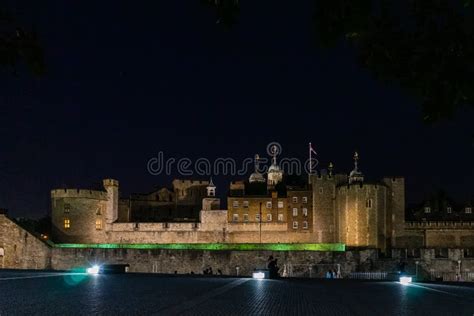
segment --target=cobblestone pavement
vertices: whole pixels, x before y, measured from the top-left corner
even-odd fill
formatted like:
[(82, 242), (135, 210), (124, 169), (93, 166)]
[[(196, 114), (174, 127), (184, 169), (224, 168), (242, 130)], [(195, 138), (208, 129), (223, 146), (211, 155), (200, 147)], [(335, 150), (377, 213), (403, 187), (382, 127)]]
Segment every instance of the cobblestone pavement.
[(81, 274), (5, 271), (0, 271), (0, 315), (88, 315), (92, 314), (111, 315), (299, 315), (474, 315), (474, 286), (431, 284), (414, 284), (405, 286), (395, 282), (383, 282), (340, 280), (299, 280), (293, 279), (271, 280), (261, 280), (190, 276), (162, 276), (145, 274), (104, 275), (90, 276)]

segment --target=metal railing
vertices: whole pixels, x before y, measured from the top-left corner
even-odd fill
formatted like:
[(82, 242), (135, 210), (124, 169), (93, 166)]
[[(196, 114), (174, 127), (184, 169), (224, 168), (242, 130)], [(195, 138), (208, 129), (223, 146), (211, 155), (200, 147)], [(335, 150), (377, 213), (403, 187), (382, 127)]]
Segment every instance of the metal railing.
[(462, 282), (474, 282), (474, 272), (463, 272), (459, 273), (455, 272), (431, 272), (430, 275), (430, 280), (433, 281), (447, 281), (451, 282), (455, 281)]
[(349, 278), (351, 279), (355, 279), (374, 280), (387, 280), (388, 278), (388, 273), (386, 272), (353, 272), (349, 274)]

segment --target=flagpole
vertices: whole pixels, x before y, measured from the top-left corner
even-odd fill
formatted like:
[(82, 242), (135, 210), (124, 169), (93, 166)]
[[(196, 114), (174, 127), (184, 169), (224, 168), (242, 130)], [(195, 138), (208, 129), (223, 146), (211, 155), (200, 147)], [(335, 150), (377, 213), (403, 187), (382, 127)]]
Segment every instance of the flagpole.
[(312, 165), (312, 157), (311, 146), (311, 142), (309, 142), (309, 166), (308, 179), (308, 183), (311, 183), (311, 179)]

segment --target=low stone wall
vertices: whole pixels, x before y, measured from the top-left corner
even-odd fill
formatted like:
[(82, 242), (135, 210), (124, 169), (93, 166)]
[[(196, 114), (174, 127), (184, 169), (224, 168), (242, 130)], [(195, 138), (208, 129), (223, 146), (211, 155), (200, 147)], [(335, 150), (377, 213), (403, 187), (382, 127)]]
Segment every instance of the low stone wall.
[(447, 258), (437, 258), (434, 249), (421, 249), (419, 258), (407, 258), (403, 256), (404, 249), (394, 249), (392, 258), (378, 258), (378, 251), (374, 249), (364, 250), (351, 250), (343, 252), (295, 251), (240, 251), (232, 250), (226, 251), (153, 249), (149, 250), (120, 248), (114, 249), (69, 248), (53, 248), (52, 253), (52, 269), (65, 270), (88, 267), (93, 264), (130, 264), (130, 272), (156, 273), (201, 274), (203, 270), (211, 267), (216, 275), (219, 269), (224, 275), (238, 276), (250, 276), (254, 268), (265, 268), (270, 255), (276, 258), (282, 274), (295, 277), (324, 277), (325, 272), (329, 270), (339, 270), (342, 277), (347, 277), (354, 272), (397, 272), (402, 261), (407, 273), (415, 275), (417, 271), (421, 279), (432, 279), (437, 276), (449, 274), (456, 275), (459, 271), (463, 274), (474, 272), (474, 258), (463, 258), (461, 249), (450, 249)]
[(130, 264), (130, 272), (161, 273), (172, 273), (187, 274), (192, 273), (201, 274), (203, 270), (211, 267), (216, 275), (219, 269), (225, 275), (231, 275), (250, 276), (254, 268), (266, 268), (268, 257), (272, 256), (277, 259), (282, 272), (286, 269), (292, 269), (294, 274), (301, 270), (305, 273), (313, 268), (316, 273), (323, 273), (329, 269), (336, 269), (339, 264), (342, 275), (346, 275), (358, 269), (359, 265), (370, 258), (376, 261), (376, 250), (358, 251), (334, 252), (302, 251), (213, 251), (191, 250), (173, 250), (155, 249), (151, 250), (129, 249), (84, 249), (72, 248), (66, 249), (54, 248), (52, 258), (52, 269), (65, 270), (89, 266), (93, 264)]

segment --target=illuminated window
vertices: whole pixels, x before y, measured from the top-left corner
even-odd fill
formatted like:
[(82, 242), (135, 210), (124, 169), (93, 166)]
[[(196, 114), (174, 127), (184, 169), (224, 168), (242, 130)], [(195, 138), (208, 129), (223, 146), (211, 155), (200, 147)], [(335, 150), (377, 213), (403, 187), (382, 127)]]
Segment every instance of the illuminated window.
[(298, 197), (294, 196), (292, 199), (293, 204), (294, 203), (298, 203)]
[(66, 214), (70, 213), (70, 208), (71, 208), (70, 204), (66, 203), (65, 205), (64, 203), (64, 213), (68, 213)]
[(65, 229), (69, 229), (70, 227), (70, 219), (64, 219), (64, 227)]
[(293, 208), (293, 216), (298, 216), (298, 208)]
[(248, 208), (249, 206), (249, 201), (243, 201), (243, 206), (244, 208)]
[(95, 222), (96, 230), (101, 230), (102, 228), (102, 220), (100, 219), (96, 219), (96, 224)]
[(233, 201), (233, 208), (238, 208), (239, 206), (239, 201)]
[(308, 229), (308, 223), (309, 222), (305, 221), (303, 223), (303, 229)]
[(302, 203), (307, 203), (308, 202), (308, 198), (305, 196), (306, 197), (302, 197)]
[(233, 214), (233, 221), (236, 222), (238, 221), (239, 217), (239, 215), (237, 214)]
[(282, 222), (284, 219), (283, 218), (283, 214), (279, 213), (281, 214), (278, 214), (278, 221)]
[(256, 221), (260, 222), (260, 214), (256, 214), (256, 218), (255, 216), (256, 220)]
[(372, 199), (367, 199), (366, 202), (366, 207), (368, 208), (372, 208)]
[(298, 229), (298, 222), (297, 221), (293, 221), (293, 229)]
[(284, 208), (284, 202), (282, 201), (278, 201), (278, 208)]
[(452, 213), (452, 207), (447, 207), (447, 213)]
[(306, 216), (304, 217), (308, 216), (308, 212), (307, 208), (303, 208), (302, 210), (303, 214), (303, 216)]
[(472, 212), (472, 208), (470, 207), (466, 207), (465, 212), (467, 214), (471, 214)]
[(431, 213), (431, 208), (429, 207), (424, 207), (424, 212), (427, 213)]
[(270, 201), (268, 202), (266, 202), (266, 208), (272, 208), (272, 202)]
[(249, 219), (248, 214), (243, 214), (243, 218), (244, 222), (248, 222)]
[(270, 222), (272, 221), (272, 214), (267, 214), (267, 221)]

